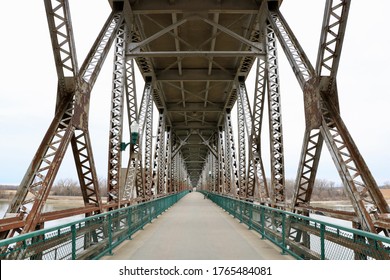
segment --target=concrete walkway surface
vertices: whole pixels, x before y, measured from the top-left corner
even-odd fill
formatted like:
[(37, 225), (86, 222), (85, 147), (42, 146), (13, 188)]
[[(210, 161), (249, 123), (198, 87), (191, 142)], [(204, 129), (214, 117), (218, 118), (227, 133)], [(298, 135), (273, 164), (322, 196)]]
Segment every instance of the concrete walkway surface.
[(251, 230), (245, 225), (241, 223), (209, 200), (204, 198), (202, 194), (197, 192), (191, 192), (164, 213), (133, 236), (131, 240), (127, 240), (114, 249), (113, 255), (101, 257), (102, 260), (125, 260), (129, 259), (136, 260), (257, 260), (290, 260), (295, 259), (288, 255), (282, 255), (280, 249), (269, 241), (261, 239), (259, 234)]

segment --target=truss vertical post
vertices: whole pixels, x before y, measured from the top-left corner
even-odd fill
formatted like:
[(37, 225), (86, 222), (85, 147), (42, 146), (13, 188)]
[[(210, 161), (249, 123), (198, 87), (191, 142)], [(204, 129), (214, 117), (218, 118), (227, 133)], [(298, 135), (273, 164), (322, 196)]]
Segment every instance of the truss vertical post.
[(237, 115), (238, 137), (238, 142), (239, 164), (238, 172), (239, 184), (239, 192), (238, 194), (240, 199), (245, 199), (247, 196), (247, 189), (246, 166), (246, 161), (247, 157), (246, 148), (245, 125), (245, 119), (243, 107), (242, 102), (242, 95), (238, 93), (237, 102)]
[(238, 169), (236, 155), (236, 151), (235, 147), (233, 130), (230, 112), (226, 112), (225, 117), (225, 127), (226, 125), (225, 133), (225, 137), (227, 145), (226, 149), (230, 151), (230, 158), (231, 160), (229, 170), (230, 168), (230, 170), (226, 172), (232, 174), (231, 179), (231, 188), (228, 193), (233, 195), (234, 196), (240, 195), (239, 194), (239, 190), (240, 190), (239, 186)]
[(121, 158), (121, 149), (123, 125), (125, 76), (126, 74), (126, 59), (125, 55), (126, 49), (126, 23), (123, 21), (117, 33), (114, 51), (113, 81), (111, 103), (110, 118), (109, 141), (108, 166), (107, 186), (108, 197), (108, 201), (114, 203), (114, 207), (118, 207), (120, 202), (122, 199), (122, 194), (120, 190)]
[(267, 52), (268, 96), (268, 101), (270, 129), (271, 162), (271, 182), (273, 194), (271, 198), (272, 202), (276, 205), (285, 203), (285, 188), (284, 159), (284, 152), (282, 122), (281, 102), (280, 87), (279, 74), (277, 52), (276, 36), (270, 24), (267, 27), (267, 34), (266, 38)]
[[(243, 116), (248, 143), (249, 152), (248, 169), (245, 182), (246, 186), (246, 194), (245, 198), (250, 200), (254, 200), (255, 190), (256, 186), (258, 192), (266, 187), (266, 183), (263, 164), (259, 154), (260, 149), (259, 140), (261, 140), (256, 138), (255, 126), (249, 102), (248, 95), (246, 88), (244, 79), (239, 79), (238, 85), (239, 89), (238, 101), (237, 106), (241, 106), (241, 110)], [(256, 108), (262, 110), (263, 104), (257, 105), (255, 104)], [(255, 114), (260, 114), (261, 117), (262, 112), (258, 112)], [(254, 102), (258, 101), (256, 98)], [(264, 201), (265, 196), (263, 196)], [(259, 122), (261, 123), (261, 119)]]
[(153, 94), (149, 100), (147, 111), (145, 131), (145, 138), (144, 161), (144, 175), (145, 197), (147, 200), (152, 199), (154, 194), (152, 188), (152, 144), (153, 122)]
[[(130, 127), (134, 123), (138, 122), (138, 109), (136, 89), (135, 80), (134, 63), (134, 59), (126, 59), (126, 69), (125, 88), (127, 109), (128, 119)], [(138, 142), (130, 144), (129, 158), (127, 167), (126, 172), (125, 182), (122, 191), (121, 189), (122, 197), (122, 201), (129, 201), (137, 196), (135, 184), (136, 182), (136, 178), (138, 162), (139, 144)]]
[(219, 126), (218, 131), (218, 158), (219, 170), (217, 187), (217, 191), (220, 195), (224, 193), (225, 186), (225, 182), (226, 178), (225, 177), (227, 165), (226, 164), (226, 156), (224, 146), (224, 141), (223, 128)]
[(129, 161), (129, 165), (127, 173), (126, 183), (126, 188), (131, 189), (135, 184), (137, 198), (144, 199), (146, 193), (143, 177), (143, 163), (142, 159), (143, 147), (144, 136), (147, 119), (147, 112), (150, 104), (150, 100), (152, 97), (152, 93), (153, 87), (151, 78), (146, 78), (145, 84), (138, 116), (139, 131), (138, 132), (138, 150), (135, 154), (136, 162), (134, 168), (131, 161)]
[[(264, 103), (266, 96), (266, 81), (267, 83), (266, 75), (267, 77), (266, 68), (266, 61), (259, 58), (257, 59), (256, 78), (256, 83), (253, 106), (253, 118), (252, 135), (250, 143), (251, 148), (252, 152), (252, 163), (254, 168), (255, 176), (255, 185), (257, 188), (259, 199), (260, 202), (264, 202), (270, 198), (267, 183), (264, 167), (262, 159), (261, 139), (261, 135), (263, 119), (264, 107)], [(255, 196), (255, 192), (252, 194)]]
[(154, 158), (153, 163), (152, 178), (153, 182), (152, 189), (155, 187), (154, 194), (158, 196), (165, 194), (164, 184), (165, 180), (165, 151), (166, 153), (165, 146), (165, 115), (163, 110), (161, 109), (159, 113), (159, 119), (157, 133), (156, 138)]
[(230, 135), (228, 129), (226, 121), (225, 123), (225, 127), (223, 135), (224, 137), (225, 157), (225, 158), (224, 179), (225, 177), (223, 192), (225, 194), (231, 195), (232, 187), (232, 163), (233, 157), (231, 148), (230, 141)]
[(165, 172), (164, 172), (166, 179), (166, 186), (167, 194), (171, 194), (172, 192), (172, 167), (171, 169), (172, 163), (172, 159), (171, 154), (172, 156), (172, 130), (170, 126), (167, 126), (165, 155)]

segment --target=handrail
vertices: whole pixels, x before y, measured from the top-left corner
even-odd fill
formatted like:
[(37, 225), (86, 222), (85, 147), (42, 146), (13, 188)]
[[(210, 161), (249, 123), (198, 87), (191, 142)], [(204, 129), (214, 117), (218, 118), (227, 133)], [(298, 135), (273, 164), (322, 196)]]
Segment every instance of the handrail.
[(133, 234), (166, 210), (188, 193), (188, 191), (182, 192), (152, 200), (88, 217), (61, 225), (24, 234), (0, 241), (0, 259), (97, 259), (107, 253), (111, 253), (113, 248), (125, 240), (130, 239)]
[[(382, 235), (334, 224), (283, 210), (253, 203), (206, 191), (201, 191), (212, 201), (228, 212), (236, 218), (261, 234), (262, 238), (267, 238), (282, 249), (282, 253), (288, 253), (298, 259), (390, 259), (390, 238)], [(306, 241), (302, 243), (302, 238), (296, 238), (306, 234)]]

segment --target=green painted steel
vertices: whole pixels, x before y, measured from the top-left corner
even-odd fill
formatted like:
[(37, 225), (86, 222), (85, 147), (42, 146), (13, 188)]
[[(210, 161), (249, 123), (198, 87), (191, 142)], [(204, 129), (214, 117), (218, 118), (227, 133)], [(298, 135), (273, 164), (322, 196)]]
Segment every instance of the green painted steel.
[[(249, 229), (259, 232), (262, 238), (266, 238), (281, 248), (282, 253), (288, 253), (298, 259), (318, 259), (322, 260), (327, 259), (333, 260), (350, 259), (369, 259), (390, 260), (390, 238), (385, 236), (342, 226), (322, 221), (290, 212), (278, 209), (256, 204), (209, 192), (201, 191), (204, 195), (240, 221), (248, 225)], [(301, 242), (299, 235), (304, 235), (305, 242)]]
[(106, 254), (111, 254), (113, 249), (126, 239), (130, 239), (134, 233), (156, 218), (187, 194), (188, 190), (183, 192), (160, 198), (150, 201), (115, 210), (86, 218), (62, 225), (46, 229), (36, 231), (0, 241), (0, 259), (41, 259), (45, 260), (84, 259), (98, 259)]

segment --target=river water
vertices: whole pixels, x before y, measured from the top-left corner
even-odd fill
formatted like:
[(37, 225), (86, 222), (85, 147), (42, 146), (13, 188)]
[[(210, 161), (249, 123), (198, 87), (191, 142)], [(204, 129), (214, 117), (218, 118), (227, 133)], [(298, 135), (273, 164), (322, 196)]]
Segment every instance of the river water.
[[(43, 213), (44, 212), (49, 212), (79, 207), (83, 206), (82, 201), (74, 201), (70, 200), (69, 202), (65, 203), (53, 201), (48, 200), (44, 207)], [(84, 217), (83, 213), (82, 215), (78, 215), (57, 220), (53, 221), (49, 221), (45, 223), (45, 228), (48, 228), (68, 223), (84, 218)], [(3, 217), (7, 210), (9, 203), (1, 199), (0, 204), (0, 218), (4, 218)]]
[[(58, 201), (54, 201), (48, 200), (45, 205), (44, 212), (48, 212), (61, 210), (68, 209), (76, 207), (82, 207), (82, 202), (77, 200), (75, 201), (70, 201), (66, 203), (59, 203)], [(346, 227), (353, 227), (351, 222), (319, 215), (311, 214), (310, 217), (318, 220)], [(78, 215), (53, 221), (45, 222), (45, 228), (48, 228), (64, 224), (84, 218), (84, 215)], [(2, 218), (7, 210), (9, 203), (1, 199), (0, 204), (0, 218)], [(343, 203), (343, 204), (332, 205), (332, 209), (343, 210), (352, 210), (351, 206)], [(325, 206), (325, 204), (317, 204), (321, 207)]]

